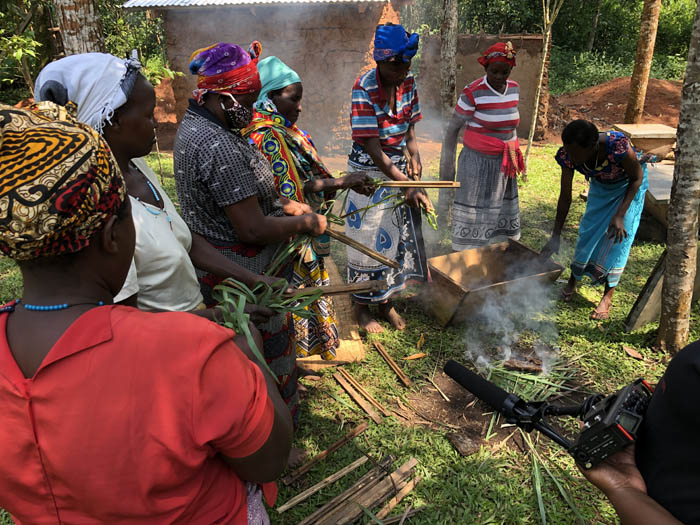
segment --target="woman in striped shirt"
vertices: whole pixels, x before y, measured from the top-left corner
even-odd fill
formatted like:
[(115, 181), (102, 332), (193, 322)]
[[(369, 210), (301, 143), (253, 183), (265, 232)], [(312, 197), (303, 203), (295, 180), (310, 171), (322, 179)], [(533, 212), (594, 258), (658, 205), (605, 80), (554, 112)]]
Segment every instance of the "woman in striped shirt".
[(524, 163), (519, 147), (516, 129), (519, 122), (519, 85), (508, 78), (515, 63), (515, 52), (510, 42), (493, 44), (478, 60), (485, 69), (485, 76), (476, 80), (464, 88), (447, 129), (442, 149), (440, 171), (441, 180), (453, 180), (455, 171), (455, 154), (457, 138), (461, 129), (466, 126), (463, 137), (464, 147), (459, 157), (457, 180), (461, 182), (461, 187), (456, 191), (453, 210), (452, 243), (453, 250), (458, 251), (478, 247), (510, 238), (516, 239), (520, 238), (520, 225), (518, 191), (516, 177), (518, 173), (524, 173)]
[[(390, 180), (408, 180), (407, 173), (418, 179), (422, 172), (414, 125), (422, 118), (413, 76), (410, 70), (411, 59), (417, 52), (418, 34), (409, 35), (401, 25), (386, 24), (376, 27), (374, 57), (377, 67), (360, 76), (353, 85), (351, 122), (353, 143), (348, 162), (348, 172), (364, 171), (375, 178)], [(372, 196), (366, 196), (350, 190), (346, 207), (346, 232), (350, 237), (400, 264), (399, 270), (385, 266), (353, 249), (348, 247), (348, 281), (353, 282), (372, 280), (387, 280), (387, 288), (378, 292), (353, 295), (355, 315), (361, 328), (373, 333), (380, 333), (383, 329), (370, 313), (369, 305), (378, 304), (379, 315), (400, 331), (405, 327), (405, 322), (393, 307), (389, 297), (405, 287), (406, 279), (425, 280), (428, 274), (421, 228), (420, 205), (430, 206), (427, 196), (419, 190), (410, 189), (405, 192), (406, 205), (392, 209), (391, 204), (379, 205), (361, 213), (351, 213), (378, 203), (392, 192), (389, 188), (379, 188)]]

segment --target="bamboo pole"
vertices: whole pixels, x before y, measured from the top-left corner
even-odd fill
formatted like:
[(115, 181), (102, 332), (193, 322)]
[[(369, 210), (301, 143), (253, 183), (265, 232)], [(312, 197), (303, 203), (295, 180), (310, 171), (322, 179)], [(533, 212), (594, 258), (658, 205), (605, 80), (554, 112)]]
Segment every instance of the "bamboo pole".
[(327, 228), (324, 232), (331, 237), (347, 245), (387, 266), (399, 270), (400, 266), (397, 262), (390, 259), (354, 240), (342, 233)]
[(403, 486), (400, 490), (376, 515), (377, 518), (381, 520), (387, 516), (401, 501), (405, 496), (413, 490), (418, 483), (422, 480), (421, 476), (417, 476), (411, 480)]
[(365, 421), (344, 435), (345, 436), (320, 453), (289, 475), (282, 479), (285, 485), (289, 485), (307, 472), (317, 463), (345, 444), (350, 441), (363, 432), (368, 428), (369, 424)]
[(391, 357), (381, 343), (375, 341), (373, 344), (392, 370), (395, 372), (399, 379), (406, 387), (410, 387), (412, 384), (409, 378)]
[(336, 372), (333, 376), (350, 398), (357, 403), (376, 424), (381, 424), (382, 420), (381, 416), (374, 410), (372, 403), (368, 402), (354, 387), (342, 373)]
[(461, 183), (456, 181), (439, 181), (418, 180), (414, 181), (386, 181), (378, 183), (378, 186), (384, 187), (403, 188), (443, 188), (452, 189), (461, 187)]
[(339, 373), (344, 376), (349, 383), (359, 392), (376, 408), (385, 416), (388, 417), (392, 414), (380, 404), (347, 370), (343, 369), (339, 369)]
[(306, 499), (320, 490), (330, 485), (347, 474), (351, 472), (368, 461), (368, 456), (363, 456), (335, 473), (330, 475), (320, 482), (307, 489), (291, 499), (286, 503), (278, 508), (277, 512), (281, 514)]
[(294, 290), (291, 294), (285, 294), (285, 297), (293, 297), (297, 295), (306, 295), (320, 289), (323, 296), (327, 296), (349, 294), (363, 292), (372, 292), (382, 290), (388, 286), (386, 280), (372, 280), (353, 283), (334, 285), (311, 287), (306, 287)]

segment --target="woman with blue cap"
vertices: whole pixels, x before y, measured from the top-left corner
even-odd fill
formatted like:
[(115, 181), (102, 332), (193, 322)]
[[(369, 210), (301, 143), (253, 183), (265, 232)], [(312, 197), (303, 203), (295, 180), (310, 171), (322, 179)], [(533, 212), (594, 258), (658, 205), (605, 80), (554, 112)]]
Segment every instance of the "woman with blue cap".
[[(359, 172), (340, 178), (333, 178), (321, 159), (308, 133), (297, 127), (296, 123), (302, 110), (303, 85), (298, 74), (277, 57), (271, 56), (259, 61), (258, 68), (262, 87), (256, 105), (253, 121), (243, 132), (267, 159), (271, 166), (277, 192), (282, 197), (309, 205), (315, 211), (338, 190), (352, 188), (359, 192), (368, 192), (369, 180), (365, 173)], [(308, 318), (294, 317), (297, 357), (320, 355), (325, 359), (334, 359), (339, 342), (338, 333), (332, 303), (324, 297), (309, 306), (314, 316)], [(330, 238), (326, 234), (313, 238), (311, 249), (304, 250), (295, 260), (292, 281), (296, 287), (330, 285), (330, 279), (324, 265), (324, 257), (330, 255)]]
[[(349, 172), (368, 171), (374, 178), (401, 181), (420, 178), (422, 170), (414, 126), (422, 117), (413, 75), (410, 71), (411, 60), (418, 50), (418, 34), (409, 35), (401, 25), (386, 24), (377, 27), (374, 42), (374, 57), (377, 67), (361, 75), (355, 82), (352, 92), (351, 126), (353, 143), (348, 162)], [(369, 197), (350, 190), (346, 212), (351, 214), (346, 223), (346, 232), (353, 239), (377, 251), (400, 264), (400, 269), (392, 269), (348, 247), (348, 282), (386, 279), (388, 285), (385, 290), (353, 295), (355, 315), (361, 328), (373, 333), (379, 333), (384, 329), (371, 315), (369, 305), (378, 304), (380, 316), (391, 323), (394, 328), (401, 330), (405, 327), (405, 322), (392, 305), (390, 297), (405, 287), (406, 280), (412, 279), (423, 281), (429, 278), (421, 229), (420, 206), (431, 207), (428, 198), (420, 189), (408, 189), (405, 193), (406, 206), (375, 206), (361, 214), (352, 212), (375, 204), (388, 196), (391, 190), (382, 187)]]

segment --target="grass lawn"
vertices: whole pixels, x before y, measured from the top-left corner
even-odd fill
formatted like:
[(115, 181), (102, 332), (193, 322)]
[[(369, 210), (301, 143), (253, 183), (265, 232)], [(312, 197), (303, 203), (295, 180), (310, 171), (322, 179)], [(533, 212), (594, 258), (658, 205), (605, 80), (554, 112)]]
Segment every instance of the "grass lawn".
[[(459, 455), (447, 439), (448, 425), (407, 424), (396, 416), (376, 425), (320, 463), (292, 487), (280, 486), (279, 504), (367, 453), (376, 462), (387, 454), (395, 455), (397, 466), (413, 456), (419, 460), (417, 470), (424, 479), (393, 513), (399, 514), (410, 505), (424, 508), (407, 522), (433, 525), (447, 523), (531, 523), (546, 522), (558, 524), (577, 523), (616, 523), (615, 513), (594, 487), (585, 482), (566, 453), (535, 433), (531, 437), (540, 459), (535, 459), (529, 447), (519, 448), (524, 442), (517, 431), (508, 444), (501, 441), (515, 429), (499, 429), (501, 422), (493, 419), (488, 438), (476, 453), (465, 458)], [(603, 289), (584, 284), (580, 296), (567, 304), (560, 302), (541, 316), (558, 331), (559, 363), (573, 379), (566, 384), (606, 394), (642, 375), (655, 381), (665, 368), (665, 358), (651, 349), (657, 327), (655, 323), (631, 335), (622, 331), (623, 321), (663, 249), (660, 244), (638, 243), (633, 246), (630, 260), (615, 297), (610, 321), (595, 322), (588, 318)], [(371, 339), (381, 341), (415, 383), (412, 389), (403, 388), (378, 354), (368, 348), (366, 361), (346, 367), (384, 406), (395, 408), (429, 392), (426, 377), (439, 377), (444, 362), (450, 358), (464, 361), (466, 333), (476, 327), (441, 327), (423, 312), (421, 303), (407, 296), (396, 303), (409, 324), (404, 332), (388, 331)], [(306, 449), (311, 456), (327, 447), (363, 419), (363, 414), (332, 379), (332, 371), (324, 371), (319, 382), (302, 381), (309, 389), (302, 402), (301, 424), (295, 444)], [(521, 186), (522, 242), (538, 250), (547, 240), (552, 227), (559, 188), (559, 170), (552, 158), (555, 146), (536, 147), (531, 157), (529, 181)], [(282, 515), (271, 512), (272, 523), (296, 523), (351, 484), (370, 468), (372, 461)], [(578, 222), (586, 204), (575, 197), (557, 261), (567, 267), (573, 252)], [(20, 295), (21, 279), (12, 262), (0, 259), (0, 299), (6, 301)], [(411, 362), (399, 359), (415, 352), (421, 333), (426, 337), (422, 349), (428, 356)], [(627, 357), (622, 345), (632, 346), (644, 356), (642, 361)], [(438, 252), (449, 251), (448, 235), (435, 240)], [(574, 187), (576, 195), (585, 189), (583, 178), (577, 175)], [(172, 160), (165, 158), (163, 166), (165, 173), (172, 174)], [(437, 164), (426, 168), (429, 177), (436, 176)], [(521, 380), (517, 388), (521, 392), (533, 385)], [(166, 189), (173, 192), (172, 178), (166, 178)], [(338, 262), (342, 263), (343, 249), (336, 250)], [(0, 513), (0, 525), (11, 521)], [(698, 315), (698, 307), (693, 309), (693, 327)], [(697, 328), (692, 329), (691, 339), (698, 339)], [(546, 394), (557, 395), (557, 389), (549, 388)], [(154, 156), (152, 166), (159, 172)], [(377, 523), (369, 516), (366, 523)]]

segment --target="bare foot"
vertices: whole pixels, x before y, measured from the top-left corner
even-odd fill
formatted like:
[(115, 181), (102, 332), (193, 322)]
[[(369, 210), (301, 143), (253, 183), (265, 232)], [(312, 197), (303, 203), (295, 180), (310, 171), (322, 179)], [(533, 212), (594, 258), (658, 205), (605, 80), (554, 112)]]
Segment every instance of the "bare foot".
[(367, 305), (355, 303), (353, 303), (353, 309), (356, 320), (360, 328), (365, 330), (369, 333), (382, 333), (384, 329), (372, 316)]
[(606, 286), (605, 292), (601, 300), (598, 305), (591, 314), (590, 318), (594, 320), (605, 320), (609, 318), (609, 313), (612, 303), (612, 296), (615, 288), (609, 288)]
[(383, 304), (379, 305), (379, 312), (381, 316), (385, 319), (397, 330), (404, 330), (406, 326), (406, 322), (398, 313), (391, 302), (388, 302)]
[(564, 302), (569, 302), (572, 298), (576, 291), (576, 287), (577, 283), (575, 278), (571, 277), (570, 278), (566, 286), (561, 293), (561, 297)]
[(301, 464), (305, 460), (307, 456), (307, 452), (303, 449), (295, 447), (292, 447), (288, 459), (288, 467), (293, 468)]

